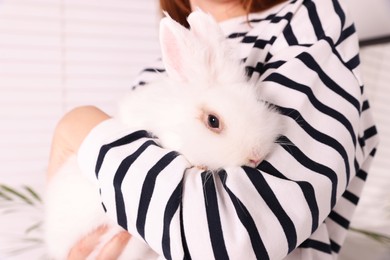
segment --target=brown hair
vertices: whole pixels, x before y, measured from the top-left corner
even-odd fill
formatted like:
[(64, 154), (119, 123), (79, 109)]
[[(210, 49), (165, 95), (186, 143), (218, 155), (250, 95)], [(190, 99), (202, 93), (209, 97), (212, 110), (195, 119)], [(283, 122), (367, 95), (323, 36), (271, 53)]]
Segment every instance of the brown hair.
[[(191, 8), (189, 0), (160, 0), (160, 6), (161, 10), (167, 11), (170, 16), (175, 20), (181, 24), (188, 28), (189, 26), (186, 19), (191, 12)], [(259, 12), (269, 8), (279, 3), (286, 1), (287, 0), (240, 0), (240, 2), (248, 14), (254, 12)]]

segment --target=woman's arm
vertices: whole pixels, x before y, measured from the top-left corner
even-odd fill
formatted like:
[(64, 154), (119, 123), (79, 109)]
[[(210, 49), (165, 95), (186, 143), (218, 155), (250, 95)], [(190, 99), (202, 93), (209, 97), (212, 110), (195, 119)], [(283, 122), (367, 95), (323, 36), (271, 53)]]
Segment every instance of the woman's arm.
[[(56, 127), (53, 137), (50, 157), (47, 174), (47, 182), (51, 178), (68, 158), (71, 155), (77, 153), (82, 142), (92, 129), (102, 122), (110, 118), (106, 113), (95, 107), (91, 106), (85, 106), (81, 107), (77, 107), (66, 114), (59, 122)], [(68, 260), (77, 260), (86, 259), (99, 243), (101, 237), (107, 230), (106, 226), (102, 226), (92, 232), (77, 243), (71, 250), (68, 256)], [(115, 235), (100, 251), (97, 259), (117, 259), (126, 245), (131, 236), (128, 232), (124, 231)]]
[(95, 107), (91, 106), (82, 106), (74, 109), (67, 113), (58, 123), (54, 132), (51, 149), (47, 175), (48, 180), (66, 160), (71, 154), (77, 153), (82, 142), (91, 130), (100, 123), (105, 120), (110, 118), (107, 114)]

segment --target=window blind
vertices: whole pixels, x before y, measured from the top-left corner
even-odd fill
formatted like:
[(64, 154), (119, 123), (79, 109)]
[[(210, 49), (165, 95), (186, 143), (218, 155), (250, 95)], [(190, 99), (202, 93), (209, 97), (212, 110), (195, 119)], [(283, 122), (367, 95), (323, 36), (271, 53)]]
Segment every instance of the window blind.
[(138, 1), (134, 0), (3, 0), (0, 3), (0, 154), (0, 181), (17, 181), (33, 174), (41, 174), (45, 173), (51, 139), (55, 124), (65, 112), (78, 105), (89, 104), (96, 105), (111, 114), (115, 108), (115, 101), (126, 91), (130, 89), (131, 82), (144, 65), (154, 61), (159, 55), (158, 32), (159, 13), (156, 0)]

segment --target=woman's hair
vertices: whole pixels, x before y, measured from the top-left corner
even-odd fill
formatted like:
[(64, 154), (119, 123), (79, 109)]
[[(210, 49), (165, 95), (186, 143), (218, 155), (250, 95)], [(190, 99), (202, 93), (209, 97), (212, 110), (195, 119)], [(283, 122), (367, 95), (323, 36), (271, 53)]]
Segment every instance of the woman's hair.
[[(189, 0), (160, 0), (160, 8), (165, 11), (175, 20), (181, 24), (188, 28), (189, 26), (186, 19), (191, 12), (191, 8)], [(285, 1), (287, 0), (240, 0), (240, 2), (248, 14), (253, 12), (257, 12), (262, 11), (269, 8), (274, 5)]]

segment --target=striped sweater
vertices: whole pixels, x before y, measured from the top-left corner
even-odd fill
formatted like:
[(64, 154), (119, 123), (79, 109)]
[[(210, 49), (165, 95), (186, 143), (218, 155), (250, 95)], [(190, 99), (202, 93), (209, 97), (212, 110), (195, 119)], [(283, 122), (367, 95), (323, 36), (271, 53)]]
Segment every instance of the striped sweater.
[[(359, 71), (358, 41), (353, 23), (345, 9), (338, 0), (295, 0), (285, 2), (263, 12), (233, 19), (220, 23), (227, 38), (235, 43), (248, 72), (249, 80), (255, 82), (266, 101), (275, 105), (285, 118), (287, 127), (281, 142), (275, 149), (257, 168), (241, 167), (226, 168), (211, 176), (198, 169), (192, 168), (184, 156), (158, 146), (155, 141), (146, 131), (128, 128), (114, 119), (107, 120), (94, 128), (82, 145), (78, 155), (82, 170), (98, 183), (104, 208), (109, 215), (132, 234), (145, 240), (154, 250), (167, 259), (336, 259), (345, 238), (350, 221), (359, 199), (377, 143), (377, 135)], [(144, 85), (156, 78), (156, 72), (164, 71), (163, 64), (159, 63), (144, 70), (137, 80), (137, 85)]]

